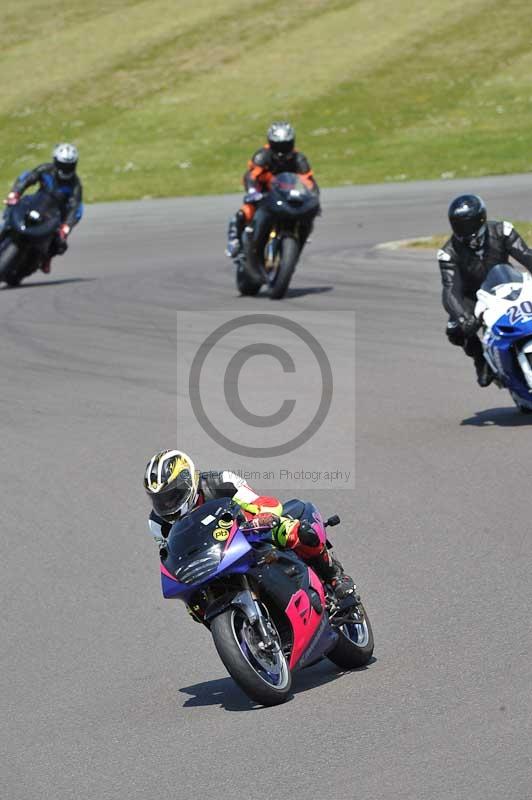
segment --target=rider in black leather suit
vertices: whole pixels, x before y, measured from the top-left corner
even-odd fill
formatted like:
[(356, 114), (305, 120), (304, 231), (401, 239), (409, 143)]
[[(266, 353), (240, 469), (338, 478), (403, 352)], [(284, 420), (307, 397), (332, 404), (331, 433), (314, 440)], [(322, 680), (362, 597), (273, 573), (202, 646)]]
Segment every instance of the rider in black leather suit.
[(443, 286), (442, 300), (444, 307), (449, 314), (446, 333), (451, 343), (462, 347), (467, 355), (474, 359), (479, 386), (488, 386), (493, 379), (493, 374), (483, 356), (482, 344), (477, 334), (480, 324), (473, 314), (477, 292), (492, 266), (507, 262), (510, 256), (532, 272), (532, 251), (508, 221), (488, 221), (484, 202), (476, 195), (459, 195), (449, 206), (449, 220), (454, 233), (437, 254)]

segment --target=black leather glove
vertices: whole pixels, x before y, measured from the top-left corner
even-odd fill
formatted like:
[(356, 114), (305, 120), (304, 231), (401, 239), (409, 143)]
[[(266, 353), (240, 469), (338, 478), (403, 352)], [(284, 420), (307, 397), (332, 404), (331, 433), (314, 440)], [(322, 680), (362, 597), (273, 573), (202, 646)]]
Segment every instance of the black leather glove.
[(465, 315), (461, 316), (457, 320), (463, 333), (466, 338), (473, 335), (479, 329), (481, 324), (477, 318), (469, 313)]

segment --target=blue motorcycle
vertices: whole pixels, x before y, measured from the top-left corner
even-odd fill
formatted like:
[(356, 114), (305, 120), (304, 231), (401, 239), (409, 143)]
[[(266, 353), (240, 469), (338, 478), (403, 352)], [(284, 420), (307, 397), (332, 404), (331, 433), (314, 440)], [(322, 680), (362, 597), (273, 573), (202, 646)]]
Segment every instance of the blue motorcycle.
[(492, 268), (477, 293), (477, 302), (475, 308), (475, 314), (485, 328), (483, 339), (484, 356), (495, 375), (495, 381), (499, 387), (508, 389), (513, 400), (519, 410), (524, 413), (532, 413), (532, 275), (520, 272), (507, 264), (500, 264)]

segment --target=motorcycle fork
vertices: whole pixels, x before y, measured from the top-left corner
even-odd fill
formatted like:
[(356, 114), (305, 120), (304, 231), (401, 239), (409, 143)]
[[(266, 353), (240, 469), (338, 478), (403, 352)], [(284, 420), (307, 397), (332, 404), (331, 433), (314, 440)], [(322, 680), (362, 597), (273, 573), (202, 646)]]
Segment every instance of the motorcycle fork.
[(277, 644), (270, 634), (263, 614), (255, 593), (251, 590), (247, 576), (243, 575), (242, 579), (244, 590), (237, 595), (233, 600), (232, 604), (242, 608), (249, 620), (252, 626), (256, 628), (260, 634), (261, 640), (259, 647), (262, 645), (264, 649), (275, 649)]
[(280, 260), (280, 240), (278, 231), (276, 227), (273, 227), (269, 235), (268, 241), (266, 245), (264, 263), (265, 269), (269, 271), (275, 268), (278, 268)]

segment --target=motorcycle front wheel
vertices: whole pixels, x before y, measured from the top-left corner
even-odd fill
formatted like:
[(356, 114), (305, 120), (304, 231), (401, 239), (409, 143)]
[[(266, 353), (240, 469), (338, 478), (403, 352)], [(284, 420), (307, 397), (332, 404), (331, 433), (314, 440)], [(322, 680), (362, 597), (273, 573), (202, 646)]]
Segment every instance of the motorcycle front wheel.
[(259, 704), (270, 706), (280, 704), (288, 699), (291, 688), (291, 674), (286, 657), (282, 649), (279, 635), (272, 621), (268, 619), (273, 645), (266, 649), (257, 628), (252, 625), (243, 611), (239, 608), (230, 608), (213, 619), (210, 628), (216, 649), (224, 665), (231, 676), (248, 697)]
[(285, 295), (287, 291), (300, 254), (299, 242), (294, 238), (290, 236), (284, 236), (281, 241), (281, 248), (280, 263), (274, 281), (270, 286), (270, 290), (269, 294), (271, 299), (282, 299)]
[(17, 276), (16, 261), (19, 252), (19, 248), (16, 243), (6, 240), (0, 248), (0, 283), (5, 281), (10, 287), (17, 286), (20, 282), (21, 278)]
[(517, 408), (521, 413), (526, 414), (532, 414), (532, 409), (522, 404), (518, 395), (512, 391), (510, 391), (511, 396)]

